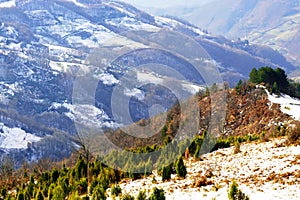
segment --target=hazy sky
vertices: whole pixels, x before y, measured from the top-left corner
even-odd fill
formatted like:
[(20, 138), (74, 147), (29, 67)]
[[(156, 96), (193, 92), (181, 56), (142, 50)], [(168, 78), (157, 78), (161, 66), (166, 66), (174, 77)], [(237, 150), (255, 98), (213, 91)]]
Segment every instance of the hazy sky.
[(214, 0), (121, 0), (139, 7), (144, 7), (163, 8), (176, 6), (193, 7), (199, 5), (205, 4), (205, 3), (213, 1)]

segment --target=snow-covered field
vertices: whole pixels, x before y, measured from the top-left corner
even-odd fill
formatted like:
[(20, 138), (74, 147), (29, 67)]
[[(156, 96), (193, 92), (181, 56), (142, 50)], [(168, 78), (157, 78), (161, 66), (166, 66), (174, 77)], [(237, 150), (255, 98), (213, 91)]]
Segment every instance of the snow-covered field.
[[(140, 190), (145, 189), (148, 196), (153, 187), (163, 188), (167, 199), (176, 199), (180, 200), (193, 199), (205, 199), (210, 200), (214, 198), (222, 200), (228, 199), (228, 191), (233, 179), (236, 180), (241, 190), (253, 200), (263, 200), (289, 199), (296, 200), (300, 199), (300, 146), (280, 147), (285, 139), (275, 139), (269, 142), (257, 143), (259, 142), (243, 144), (241, 146), (241, 152), (233, 155), (234, 147), (219, 150), (202, 156), (201, 161), (191, 158), (185, 161), (188, 173), (186, 179), (182, 180), (177, 179), (175, 175), (172, 175), (172, 179), (167, 182), (162, 182), (161, 177), (154, 174), (147, 178), (134, 181), (130, 181), (120, 184), (123, 193), (127, 192), (132, 195), (136, 196)], [(206, 186), (195, 186), (198, 180), (206, 174), (212, 183)], [(157, 184), (152, 183), (153, 175), (157, 181)], [(109, 189), (107, 194), (111, 195)]]

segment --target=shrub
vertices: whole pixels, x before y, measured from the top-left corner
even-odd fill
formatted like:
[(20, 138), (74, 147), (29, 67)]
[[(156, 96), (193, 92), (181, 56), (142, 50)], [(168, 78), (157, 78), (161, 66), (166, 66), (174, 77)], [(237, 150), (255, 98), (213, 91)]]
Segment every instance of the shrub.
[(114, 185), (111, 189), (111, 195), (113, 195), (118, 196), (121, 192), (122, 191), (119, 185)]
[(54, 183), (58, 180), (59, 176), (59, 171), (55, 168), (54, 168), (51, 174), (51, 182)]
[(234, 144), (234, 152), (232, 153), (237, 154), (241, 152), (240, 147), (240, 142), (238, 141), (237, 140)]
[(94, 188), (92, 196), (92, 199), (102, 200), (106, 200), (105, 190), (102, 188), (104, 187), (102, 187), (98, 185), (98, 186)]
[(90, 186), (89, 193), (89, 194), (93, 194), (93, 192), (94, 188), (100, 183), (95, 179), (94, 179), (91, 184)]
[(36, 195), (35, 200), (44, 200), (44, 197), (41, 191), (39, 190)]
[(82, 196), (82, 200), (89, 200), (90, 199), (88, 195), (87, 195), (83, 197)]
[(53, 191), (55, 187), (56, 186), (52, 183), (49, 187), (48, 192), (48, 198), (49, 200), (53, 199)]
[(153, 189), (151, 196), (150, 194), (149, 200), (165, 200), (164, 190), (163, 189), (159, 189), (156, 187), (154, 188)]
[(7, 191), (5, 187), (2, 187), (1, 191), (1, 195), (4, 199), (6, 197)]
[(146, 200), (146, 193), (143, 189), (143, 191), (139, 191), (139, 192), (136, 199), (139, 200)]
[(122, 195), (120, 199), (123, 200), (134, 200), (134, 197), (127, 193), (126, 193)]
[(232, 184), (230, 187), (228, 195), (229, 200), (249, 200), (249, 197), (245, 195), (242, 191), (238, 189), (238, 186), (236, 182), (234, 180)]
[(81, 197), (80, 199), (79, 195), (77, 191), (75, 192), (74, 192), (71, 194), (70, 195), (68, 198), (68, 200), (81, 200)]
[(87, 179), (85, 178), (81, 178), (78, 184), (78, 188), (80, 196), (82, 194), (83, 194), (87, 192), (88, 186)]
[(294, 129), (292, 130), (291, 131), (288, 135), (288, 143), (291, 144), (297, 144), (297, 143), (300, 138), (300, 123), (297, 123)]
[(53, 189), (53, 195), (52, 199), (59, 200), (60, 199), (64, 199), (65, 197), (64, 191), (63, 190), (61, 186), (59, 185), (57, 186)]
[(25, 200), (25, 196), (23, 192), (20, 192), (17, 197), (17, 200)]
[(216, 151), (216, 150), (230, 147), (230, 139), (225, 139), (227, 140), (223, 139), (218, 139), (218, 140), (211, 151), (211, 152)]

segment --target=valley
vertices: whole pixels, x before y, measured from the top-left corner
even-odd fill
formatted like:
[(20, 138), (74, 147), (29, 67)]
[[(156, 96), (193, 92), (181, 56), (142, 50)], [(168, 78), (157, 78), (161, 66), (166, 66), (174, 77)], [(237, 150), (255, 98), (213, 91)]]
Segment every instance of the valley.
[[(268, 0), (240, 1), (228, 0), (221, 2), (213, 0), (184, 2), (174, 1), (167, 5), (160, 5), (156, 0), (141, 7), (137, 1), (131, 2), (140, 7), (135, 7), (127, 1), (101, 0), (0, 0), (0, 200), (55, 200), (146, 199), (153, 200), (176, 199), (240, 200), (267, 199), (300, 199), (300, 97), (298, 41), (299, 11), (299, 1)], [(168, 7), (174, 8), (168, 14)], [(144, 10), (152, 10), (150, 14)]]

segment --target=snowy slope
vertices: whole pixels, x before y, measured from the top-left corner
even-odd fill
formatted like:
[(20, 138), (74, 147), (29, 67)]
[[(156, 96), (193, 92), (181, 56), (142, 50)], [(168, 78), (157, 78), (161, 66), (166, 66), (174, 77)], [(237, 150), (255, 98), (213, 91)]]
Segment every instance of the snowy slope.
[(268, 95), (269, 100), (273, 103), (278, 104), (280, 104), (282, 112), (287, 114), (293, 117), (294, 119), (299, 120), (300, 120), (300, 99), (293, 98), (288, 95), (284, 94), (282, 94), (279, 96), (275, 94), (270, 94), (268, 90), (265, 90)]
[[(252, 200), (260, 199), (271, 200), (283, 200), (287, 199), (296, 200), (300, 199), (300, 146), (278, 147), (286, 139), (276, 139), (269, 142), (259, 143), (250, 143), (241, 145), (241, 152), (233, 155), (234, 147), (218, 150), (212, 153), (203, 155), (201, 161), (191, 158), (184, 161), (187, 168), (187, 177), (183, 180), (176, 178), (176, 175), (172, 175), (171, 181), (161, 182), (161, 177), (155, 173), (149, 177), (142, 179), (130, 181), (120, 184), (123, 193), (128, 193), (136, 197), (140, 189), (145, 189), (148, 196), (154, 187), (163, 188), (167, 199), (181, 200), (182, 199), (201, 199), (210, 200), (214, 198), (218, 200), (228, 199), (228, 191), (232, 180), (236, 180), (241, 190)], [(198, 179), (206, 174), (212, 174), (212, 176), (207, 178), (213, 183), (208, 185), (199, 187), (194, 186)], [(153, 177), (157, 180), (157, 183), (152, 183)], [(110, 188), (107, 193), (110, 194)]]

